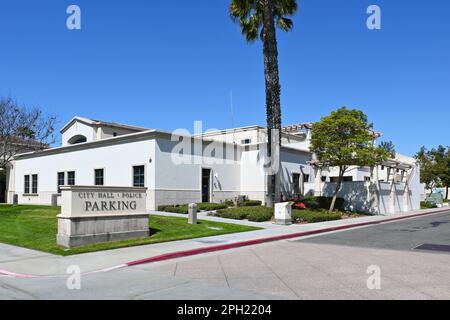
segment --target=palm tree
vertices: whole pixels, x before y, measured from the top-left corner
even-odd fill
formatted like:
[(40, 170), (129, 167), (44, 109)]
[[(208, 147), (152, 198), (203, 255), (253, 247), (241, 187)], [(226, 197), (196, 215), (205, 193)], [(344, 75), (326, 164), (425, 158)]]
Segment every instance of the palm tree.
[[(230, 7), (230, 15), (235, 22), (240, 24), (242, 34), (245, 36), (248, 42), (252, 42), (257, 41), (259, 37), (263, 43), (266, 102), (266, 108), (268, 139), (268, 156), (272, 158), (272, 129), (277, 130), (279, 138), (276, 146), (279, 151), (281, 144), (281, 139), (282, 119), (280, 98), (281, 90), (279, 78), (278, 55), (276, 28), (277, 27), (287, 32), (291, 31), (293, 27), (293, 21), (289, 18), (296, 13), (298, 7), (296, 0), (232, 0)], [(281, 197), (280, 186), (280, 173), (277, 169), (275, 176), (275, 198), (272, 199), (272, 193), (273, 187), (272, 176), (268, 177), (268, 191), (269, 195), (266, 201), (268, 206), (272, 206), (272, 201), (279, 202)]]

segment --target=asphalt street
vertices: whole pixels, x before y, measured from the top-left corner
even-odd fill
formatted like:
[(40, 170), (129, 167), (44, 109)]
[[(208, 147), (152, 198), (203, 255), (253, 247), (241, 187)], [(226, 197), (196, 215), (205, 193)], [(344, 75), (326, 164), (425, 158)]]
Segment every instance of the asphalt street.
[[(297, 240), (295, 241), (319, 244), (329, 244), (346, 246), (400, 250), (419, 250), (414, 249), (424, 244), (433, 244), (442, 245), (440, 253), (450, 253), (450, 211), (437, 215), (432, 215), (414, 219), (411, 219), (352, 230), (344, 232), (335, 233), (307, 239)], [(449, 251), (444, 251), (447, 245)], [(425, 252), (433, 252), (428, 250)]]
[[(425, 244), (439, 244), (441, 249), (450, 244), (450, 211), (438, 214), (307, 238), (281, 241), (226, 251), (217, 252), (121, 269), (108, 272), (81, 276), (80, 290), (67, 287), (68, 277), (21, 279), (0, 277), (0, 299), (175, 299), (179, 300), (236, 299), (341, 299), (349, 300), (380, 299), (450, 299), (450, 253), (442, 251), (414, 250), (417, 246)], [(373, 289), (368, 287), (369, 271), (374, 265), (380, 269), (381, 287)]]

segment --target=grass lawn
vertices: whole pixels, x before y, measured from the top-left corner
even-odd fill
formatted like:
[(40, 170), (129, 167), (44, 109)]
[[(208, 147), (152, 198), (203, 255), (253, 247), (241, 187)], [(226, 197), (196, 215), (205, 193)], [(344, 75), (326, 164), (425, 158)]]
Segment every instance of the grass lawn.
[(149, 244), (204, 237), (257, 230), (260, 228), (214, 222), (204, 221), (200, 221), (198, 225), (188, 225), (187, 219), (171, 217), (151, 216), (150, 221), (151, 236), (147, 238), (89, 245), (78, 248), (70, 249), (66, 249), (56, 245), (57, 223), (56, 215), (60, 214), (60, 208), (44, 206), (20, 206), (0, 205), (0, 242), (3, 243), (56, 254), (64, 256), (97, 251)]

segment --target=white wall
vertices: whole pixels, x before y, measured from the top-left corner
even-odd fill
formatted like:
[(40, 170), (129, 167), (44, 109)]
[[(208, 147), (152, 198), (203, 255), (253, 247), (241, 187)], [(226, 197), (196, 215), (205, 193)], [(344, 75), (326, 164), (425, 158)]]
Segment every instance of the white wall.
[[(154, 163), (149, 163), (149, 159), (154, 157), (154, 140), (146, 140), (136, 142), (124, 143), (81, 150), (37, 157), (28, 159), (16, 160), (14, 173), (15, 179), (14, 192), (19, 195), (19, 203), (26, 204), (42, 204), (47, 205), (51, 204), (51, 200), (52, 194), (57, 194), (57, 173), (61, 172), (76, 171), (76, 184), (90, 186), (94, 185), (94, 169), (105, 169), (105, 186), (121, 186), (128, 187), (133, 185), (132, 166), (137, 165), (146, 165), (146, 187), (150, 189), (154, 188)], [(38, 174), (38, 196), (24, 196), (24, 175)], [(154, 201), (149, 196), (149, 206)]]
[(78, 121), (76, 121), (73, 125), (68, 128), (62, 135), (62, 145), (65, 146), (69, 145), (68, 141), (73, 137), (79, 135), (85, 136), (87, 140), (87, 142), (90, 142), (96, 140), (96, 136), (97, 134), (96, 129), (90, 126)]
[(304, 186), (302, 183), (303, 178), (303, 174), (305, 175), (309, 175), (309, 181), (303, 181), (306, 185), (314, 182), (314, 173), (310, 166), (307, 163), (312, 160), (312, 155), (308, 153), (304, 152), (287, 149), (283, 149), (280, 156), (281, 160), (281, 191), (284, 196), (288, 199), (292, 199), (294, 193), (293, 174), (295, 173), (300, 174), (300, 191), (303, 192)]
[[(224, 149), (224, 144), (220, 142), (208, 143), (204, 143), (201, 149), (197, 149), (192, 145), (187, 144), (184, 150), (184, 155), (189, 155), (189, 159), (183, 163), (177, 163), (177, 160), (172, 158), (174, 148), (179, 142), (166, 139), (157, 139), (156, 146), (156, 165), (155, 182), (156, 206), (168, 204), (183, 204), (202, 201), (202, 190), (201, 179), (202, 169), (211, 169), (211, 197), (210, 201), (219, 203), (227, 200), (231, 200), (241, 194), (240, 180), (240, 152), (238, 148), (233, 146), (228, 153)], [(207, 150), (212, 151), (214, 149), (216, 153), (211, 155)], [(231, 153), (234, 148), (235, 156)]]

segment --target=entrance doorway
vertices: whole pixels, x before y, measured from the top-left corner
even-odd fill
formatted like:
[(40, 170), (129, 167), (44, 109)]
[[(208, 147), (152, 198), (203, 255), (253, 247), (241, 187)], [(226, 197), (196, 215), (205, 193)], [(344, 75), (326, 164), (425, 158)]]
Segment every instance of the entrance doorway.
[(202, 169), (202, 201), (203, 203), (207, 203), (210, 202), (210, 198), (211, 194), (210, 190), (211, 182), (211, 169)]

